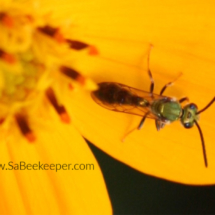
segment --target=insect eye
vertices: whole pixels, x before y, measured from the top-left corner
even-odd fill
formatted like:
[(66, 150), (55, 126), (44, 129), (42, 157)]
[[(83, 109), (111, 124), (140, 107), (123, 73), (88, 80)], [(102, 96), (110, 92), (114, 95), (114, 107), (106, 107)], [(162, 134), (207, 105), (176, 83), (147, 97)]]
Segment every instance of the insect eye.
[(192, 126), (192, 124), (190, 123), (184, 123), (184, 127), (187, 128), (191, 128)]
[(193, 103), (191, 103), (189, 107), (191, 108), (189, 109), (197, 109), (197, 106)]

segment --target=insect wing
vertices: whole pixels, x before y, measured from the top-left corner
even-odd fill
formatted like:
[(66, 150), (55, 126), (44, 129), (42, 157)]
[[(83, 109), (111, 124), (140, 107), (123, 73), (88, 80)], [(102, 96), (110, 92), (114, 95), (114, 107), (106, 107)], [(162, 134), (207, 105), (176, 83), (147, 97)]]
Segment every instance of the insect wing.
[(142, 116), (143, 116), (147, 113), (150, 113), (146, 116), (149, 118), (156, 119), (158, 118), (152, 113), (151, 112), (150, 105), (153, 101), (154, 99), (158, 99), (165, 98), (156, 94), (153, 94), (153, 98), (148, 92), (133, 88), (119, 83), (109, 82), (103, 82), (98, 84), (100, 89), (92, 93), (92, 97), (95, 101), (97, 103), (101, 106), (105, 108), (113, 111)]

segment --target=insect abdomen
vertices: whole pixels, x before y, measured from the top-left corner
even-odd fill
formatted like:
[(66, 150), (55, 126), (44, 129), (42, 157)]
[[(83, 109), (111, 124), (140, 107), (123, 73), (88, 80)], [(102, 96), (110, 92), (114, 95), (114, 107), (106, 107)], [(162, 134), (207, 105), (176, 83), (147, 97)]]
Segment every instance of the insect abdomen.
[(127, 90), (123, 89), (120, 85), (116, 83), (110, 83), (106, 82), (98, 84), (100, 89), (94, 92), (93, 93), (95, 97), (104, 103), (113, 104), (124, 104), (129, 103), (129, 101), (131, 97), (130, 93)]
[(140, 104), (143, 104), (143, 100), (145, 101), (144, 99), (138, 96), (134, 93), (129, 90), (129, 88), (124, 86), (120, 84), (109, 82), (102, 82), (104, 83), (99, 83), (99, 88), (98, 90), (93, 92), (92, 95), (92, 96), (97, 103), (101, 104), (101, 102), (105, 105), (110, 105), (110, 106), (115, 104), (124, 106), (122, 105), (140, 106)]

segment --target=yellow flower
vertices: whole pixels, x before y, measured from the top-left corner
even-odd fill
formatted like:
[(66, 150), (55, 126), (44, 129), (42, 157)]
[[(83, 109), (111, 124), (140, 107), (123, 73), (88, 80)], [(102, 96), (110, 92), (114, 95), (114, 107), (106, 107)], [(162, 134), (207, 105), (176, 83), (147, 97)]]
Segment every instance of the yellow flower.
[[(96, 44), (99, 49), (100, 55), (95, 58), (93, 62), (88, 59), (83, 59), (77, 67), (89, 72), (90, 76), (97, 82), (109, 81), (122, 83), (137, 88), (148, 91), (150, 82), (147, 72), (146, 62), (149, 44), (154, 44), (150, 57), (150, 66), (155, 82), (155, 94), (159, 92), (164, 85), (177, 77), (180, 72), (184, 73), (177, 81), (174, 86), (167, 89), (165, 95), (179, 98), (186, 96), (201, 109), (207, 105), (214, 96), (214, 56), (215, 45), (214, 41), (215, 33), (214, 23), (215, 19), (214, 10), (214, 2), (174, 1), (167, 0), (159, 2), (155, 1), (103, 1), (96, 0), (92, 1), (81, 1), (80, 6), (75, 8), (78, 13), (76, 18), (84, 28), (83, 31), (88, 42)], [(83, 93), (74, 96), (70, 103), (75, 125), (87, 139), (115, 158), (142, 172), (169, 180), (189, 184), (213, 184), (215, 180), (214, 170), (215, 166), (214, 153), (214, 104), (202, 114), (199, 122), (204, 136), (209, 167), (205, 169), (200, 136), (196, 126), (188, 130), (183, 128), (178, 122), (165, 127), (159, 134), (155, 129), (154, 120), (146, 120), (142, 130), (129, 135), (124, 143), (121, 142), (122, 137), (131, 129), (138, 125), (140, 117), (109, 111), (99, 106)], [(66, 5), (62, 4), (60, 8), (65, 8), (65, 14), (71, 13), (70, 9), (66, 10)]]
[[(112, 156), (134, 168), (145, 173), (181, 183), (196, 184), (210, 184), (215, 182), (214, 170), (215, 166), (214, 158), (213, 129), (214, 116), (212, 107), (202, 115), (200, 123), (204, 134), (209, 167), (206, 169), (203, 162), (200, 139), (197, 129), (186, 131), (176, 122), (158, 133), (154, 128), (154, 121), (147, 120), (142, 131), (130, 134), (124, 143), (120, 141), (126, 132), (137, 125), (140, 120), (139, 117), (112, 112), (99, 107), (85, 90), (80, 89), (78, 94), (67, 89), (72, 88), (86, 88), (92, 91), (96, 86), (87, 76), (97, 82), (106, 81), (117, 82), (148, 91), (149, 81), (146, 70), (146, 62), (149, 44), (153, 44), (154, 48), (151, 53), (150, 67), (155, 81), (155, 92), (159, 92), (162, 86), (177, 76), (182, 71), (183, 75), (172, 88), (168, 88), (167, 95), (179, 97), (186, 95), (201, 108), (205, 106), (214, 96), (214, 77), (213, 73), (214, 55), (214, 21), (213, 2), (173, 1), (120, 1), (82, 0), (76, 3), (67, 0), (57, 1), (42, 1), (41, 6), (35, 1), (2, 1), (0, 3), (0, 67), (1, 111), (0, 115), (2, 164), (10, 162), (16, 163), (22, 161), (31, 164), (45, 163), (50, 164), (78, 163), (82, 162), (95, 164), (95, 171), (56, 171), (50, 170), (26, 171), (1, 171), (1, 188), (3, 199), (0, 206), (2, 213), (9, 214), (66, 214), (98, 214), (111, 213), (110, 204), (103, 180), (97, 164), (82, 138), (76, 132), (72, 124), (88, 139)], [(96, 44), (100, 54), (91, 59), (87, 53), (95, 54), (97, 49), (87, 44)]]
[[(66, 100), (71, 99), (75, 89), (84, 90), (93, 90), (98, 87), (84, 74), (79, 73), (73, 66), (78, 55), (77, 51), (83, 52), (79, 55), (96, 54), (96, 48), (71, 37), (71, 23), (67, 20), (63, 23), (58, 23), (51, 14), (41, 10), (41, 5), (36, 1), (1, 1), (0, 3), (0, 103), (1, 107), (0, 118), (1, 125), (0, 130), (1, 164), (0, 187), (2, 198), (0, 205), (1, 214), (111, 214), (111, 207), (107, 192), (99, 166), (86, 143), (71, 123), (71, 111)], [(51, 11), (47, 6), (47, 10)]]

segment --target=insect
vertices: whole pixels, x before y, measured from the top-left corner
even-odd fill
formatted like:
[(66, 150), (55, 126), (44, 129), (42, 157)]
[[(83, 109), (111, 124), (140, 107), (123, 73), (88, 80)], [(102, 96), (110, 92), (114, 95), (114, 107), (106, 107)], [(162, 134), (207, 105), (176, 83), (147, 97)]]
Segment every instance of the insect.
[[(98, 90), (92, 92), (91, 95), (95, 102), (101, 106), (107, 109), (114, 111), (142, 116), (142, 119), (139, 124), (137, 128), (133, 129), (126, 134), (125, 137), (136, 129), (140, 130), (142, 127), (146, 118), (150, 118), (155, 120), (155, 124), (158, 131), (163, 128), (167, 124), (169, 124), (177, 120), (180, 120), (183, 126), (188, 129), (193, 127), (195, 125), (197, 126), (201, 139), (204, 162), (206, 167), (208, 166), (205, 146), (203, 134), (201, 129), (197, 121), (199, 120), (199, 114), (203, 112), (212, 105), (213, 102), (215, 102), (215, 96), (203, 109), (199, 110), (196, 104), (192, 103), (188, 103), (189, 100), (186, 96), (178, 100), (173, 98), (163, 95), (167, 87), (172, 85), (174, 81), (168, 83), (161, 89), (160, 94), (156, 94), (153, 92), (154, 88), (154, 82), (151, 71), (149, 66), (150, 56), (151, 47), (148, 54), (147, 63), (147, 70), (151, 81), (150, 88), (150, 92), (143, 91), (132, 87), (127, 86), (123, 84), (112, 82), (103, 82), (98, 84), (99, 88)], [(187, 101), (188, 105), (182, 106), (182, 103)]]

